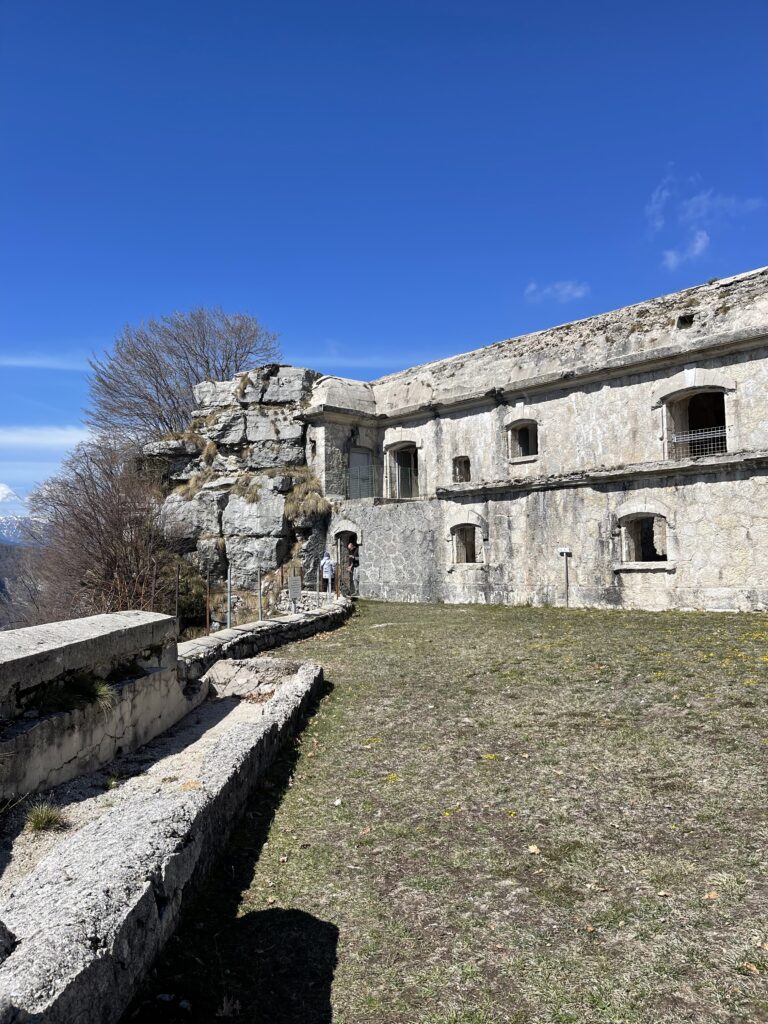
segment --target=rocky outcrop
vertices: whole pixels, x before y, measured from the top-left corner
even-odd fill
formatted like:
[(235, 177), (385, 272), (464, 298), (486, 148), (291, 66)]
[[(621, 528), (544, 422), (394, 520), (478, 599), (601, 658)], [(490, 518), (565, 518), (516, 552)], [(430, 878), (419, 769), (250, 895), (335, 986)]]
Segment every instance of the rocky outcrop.
[(164, 460), (171, 490), (163, 506), (165, 533), (182, 554), (215, 580), (223, 580), (231, 567), (234, 588), (254, 590), (260, 573), (264, 576), (278, 568), (289, 557), (298, 555), (307, 571), (313, 571), (324, 537), (325, 513), (298, 508), (301, 503), (289, 499), (296, 485), (305, 489), (312, 476), (307, 465), (305, 427), (300, 414), (309, 401), (313, 385), (320, 375), (310, 369), (272, 365), (249, 371), (229, 381), (203, 381), (194, 390), (197, 407), (191, 420), (188, 438), (155, 441), (144, 448), (146, 458)]

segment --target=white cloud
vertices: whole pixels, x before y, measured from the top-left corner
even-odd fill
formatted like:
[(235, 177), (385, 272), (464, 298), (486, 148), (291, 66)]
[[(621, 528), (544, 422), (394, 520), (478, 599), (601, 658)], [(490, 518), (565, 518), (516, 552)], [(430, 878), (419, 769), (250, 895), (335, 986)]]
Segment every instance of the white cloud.
[(63, 358), (52, 356), (32, 356), (0, 355), (0, 367), (12, 368), (81, 372), (87, 372), (89, 368), (87, 361), (83, 359), (74, 357), (70, 358)]
[(88, 439), (89, 433), (85, 428), (73, 426), (6, 426), (0, 428), (0, 448), (33, 449), (68, 449)]
[[(715, 225), (724, 226), (727, 221), (750, 215), (765, 208), (767, 202), (761, 197), (743, 197), (717, 192), (712, 188), (701, 189), (699, 175), (681, 179), (671, 169), (654, 190), (644, 208), (645, 218), (652, 235), (659, 234), (670, 221), (683, 226), (688, 240), (670, 239), (674, 244), (662, 252), (662, 266), (672, 272), (682, 265), (701, 256), (709, 249), (712, 239), (712, 230)], [(698, 186), (699, 191), (685, 195)]]
[(532, 281), (526, 287), (524, 293), (525, 298), (530, 302), (554, 301), (560, 303), (564, 303), (584, 298), (590, 291), (590, 287), (587, 283), (570, 280), (555, 281), (545, 286), (539, 286), (537, 282)]
[(662, 229), (665, 223), (666, 207), (673, 194), (674, 175), (668, 174), (654, 190), (645, 207), (645, 217), (652, 232), (656, 233)]
[(765, 207), (765, 200), (761, 197), (748, 197), (742, 198), (732, 195), (717, 193), (711, 188), (681, 201), (679, 205), (679, 218), (682, 223), (693, 224), (711, 223), (718, 219), (746, 216)]
[(682, 264), (695, 259), (700, 256), (709, 248), (710, 238), (706, 230), (700, 229), (694, 233), (687, 247), (683, 249), (672, 249), (663, 251), (662, 264), (666, 269), (674, 271)]

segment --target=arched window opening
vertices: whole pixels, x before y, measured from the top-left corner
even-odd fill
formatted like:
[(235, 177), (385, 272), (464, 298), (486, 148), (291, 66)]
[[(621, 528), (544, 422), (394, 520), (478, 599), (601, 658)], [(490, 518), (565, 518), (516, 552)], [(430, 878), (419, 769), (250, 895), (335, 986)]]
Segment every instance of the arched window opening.
[(538, 428), (534, 421), (516, 424), (508, 429), (508, 452), (511, 459), (535, 456), (539, 454), (538, 441)]
[(453, 528), (452, 532), (453, 540), (453, 562), (459, 564), (476, 563), (482, 561), (482, 539), (478, 535), (478, 528), (469, 524), (463, 524)]
[(470, 458), (466, 456), (458, 456), (453, 459), (453, 481), (458, 483), (467, 482), (471, 480)]
[(662, 515), (643, 515), (625, 518), (621, 523), (622, 545), (622, 562), (664, 562), (668, 561), (667, 546), (667, 521)]
[(725, 397), (723, 392), (707, 390), (689, 394), (667, 403), (668, 429), (668, 454), (670, 458), (677, 459), (693, 458), (727, 452), (727, 436), (725, 410)]
[(415, 498), (419, 496), (419, 477), (418, 452), (415, 445), (407, 445), (394, 450), (392, 454), (390, 484), (392, 497), (403, 499)]

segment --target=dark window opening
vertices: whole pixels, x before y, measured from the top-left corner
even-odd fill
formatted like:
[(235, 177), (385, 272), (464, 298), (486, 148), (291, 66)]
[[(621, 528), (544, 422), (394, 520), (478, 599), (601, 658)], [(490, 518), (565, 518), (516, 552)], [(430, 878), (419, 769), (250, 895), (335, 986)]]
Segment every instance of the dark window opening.
[(394, 484), (394, 497), (402, 499), (419, 497), (418, 459), (418, 454), (415, 445), (399, 449), (394, 452), (393, 466)]
[(457, 563), (475, 563), (479, 561), (478, 556), (478, 547), (476, 543), (476, 527), (469, 525), (463, 525), (455, 528), (453, 532), (454, 542), (454, 561)]
[(727, 452), (727, 438), (724, 393), (715, 391), (702, 391), (669, 403), (668, 408), (668, 419), (670, 442), (670, 458), (693, 458)]
[(538, 432), (536, 423), (528, 423), (510, 430), (509, 446), (510, 452), (510, 458), (530, 457), (538, 455)]
[(454, 458), (453, 463), (453, 478), (454, 482), (469, 482), (471, 478), (470, 460), (469, 457), (462, 456)]
[(651, 515), (634, 518), (626, 522), (623, 529), (624, 537), (624, 561), (633, 562), (654, 562), (667, 561), (667, 534), (666, 521), (663, 516)]
[(693, 325), (695, 318), (695, 314), (691, 313), (682, 314), (677, 317), (676, 325), (678, 329), (683, 329), (691, 327)]

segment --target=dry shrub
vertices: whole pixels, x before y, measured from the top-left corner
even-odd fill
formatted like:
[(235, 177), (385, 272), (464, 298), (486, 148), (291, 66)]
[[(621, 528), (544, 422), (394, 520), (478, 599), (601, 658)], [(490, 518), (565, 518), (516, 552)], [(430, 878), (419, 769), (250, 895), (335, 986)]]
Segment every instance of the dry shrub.
[(218, 453), (218, 448), (215, 442), (211, 440), (209, 440), (203, 449), (201, 456), (203, 463), (210, 466), (214, 461)]
[(186, 482), (180, 485), (175, 489), (175, 493), (185, 500), (190, 500), (200, 491), (204, 484), (215, 478), (216, 474), (212, 469), (207, 468), (193, 474)]
[(257, 477), (249, 473), (244, 473), (237, 480), (231, 491), (233, 495), (240, 497), (250, 503), (255, 503), (259, 501), (261, 494), (261, 487)]
[[(309, 470), (306, 474), (302, 473), (299, 482), (294, 484), (293, 488), (286, 497), (285, 510), (287, 518), (293, 521), (312, 518), (320, 518), (328, 514), (332, 508), (329, 501), (323, 496), (320, 482)], [(291, 469), (291, 476), (295, 478), (297, 474)]]

